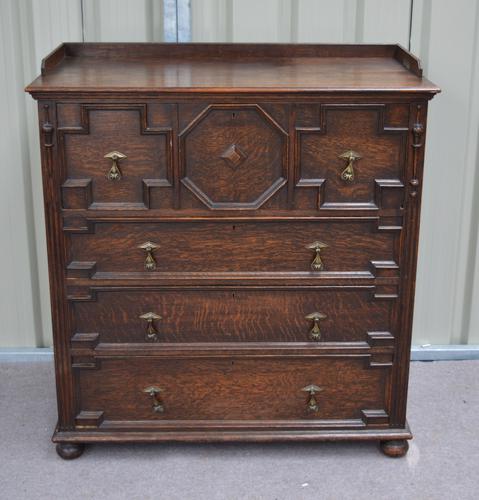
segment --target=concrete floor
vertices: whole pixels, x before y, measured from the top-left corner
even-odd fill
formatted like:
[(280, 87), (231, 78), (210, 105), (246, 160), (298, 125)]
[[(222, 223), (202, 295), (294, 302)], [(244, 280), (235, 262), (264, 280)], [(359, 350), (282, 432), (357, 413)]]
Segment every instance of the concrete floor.
[(7, 500), (36, 499), (169, 499), (209, 499), (335, 499), (453, 499), (479, 499), (479, 361), (412, 363), (408, 419), (415, 437), (405, 458), (393, 459), (383, 456), (374, 443), (242, 444), (185, 445), (179, 444), (145, 445), (90, 445), (80, 459), (65, 462), (57, 457), (50, 439), (56, 418), (53, 370), (50, 363), (0, 363), (0, 498)]

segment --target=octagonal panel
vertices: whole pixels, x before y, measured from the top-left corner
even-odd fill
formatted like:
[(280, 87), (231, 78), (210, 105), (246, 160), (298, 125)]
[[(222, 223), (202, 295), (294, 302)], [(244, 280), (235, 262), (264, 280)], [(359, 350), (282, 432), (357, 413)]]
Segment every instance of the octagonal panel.
[(219, 209), (258, 208), (286, 183), (287, 143), (287, 133), (262, 109), (256, 105), (235, 106), (213, 105), (205, 109), (181, 134), (181, 159), (183, 171), (182, 183), (196, 195), (208, 208)]

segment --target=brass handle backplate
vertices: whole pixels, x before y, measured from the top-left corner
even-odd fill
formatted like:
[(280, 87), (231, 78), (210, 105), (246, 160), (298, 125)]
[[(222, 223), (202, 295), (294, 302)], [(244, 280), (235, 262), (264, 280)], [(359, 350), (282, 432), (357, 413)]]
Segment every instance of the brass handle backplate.
[(349, 150), (339, 155), (339, 158), (345, 159), (348, 163), (345, 169), (342, 171), (340, 176), (342, 180), (349, 182), (354, 181), (355, 175), (353, 165), (356, 160), (362, 159), (360, 155), (352, 150)]
[(321, 257), (320, 253), (323, 248), (327, 248), (329, 246), (328, 245), (324, 243), (319, 241), (315, 241), (306, 247), (307, 249), (314, 250), (316, 253), (314, 258), (311, 264), (311, 269), (314, 271), (320, 271), (324, 268), (324, 264), (321, 258)]
[(144, 265), (145, 270), (150, 271), (152, 271), (156, 269), (157, 264), (155, 259), (153, 255), (153, 251), (159, 246), (149, 241), (148, 241), (138, 246), (138, 248), (145, 250), (146, 254)]
[(319, 410), (319, 406), (317, 400), (315, 396), (318, 392), (322, 391), (322, 388), (321, 388), (316, 385), (312, 384), (300, 389), (304, 392), (307, 392), (309, 395), (307, 403), (307, 407), (309, 411), (314, 412), (320, 411)]
[(313, 326), (310, 331), (310, 335), (311, 339), (315, 341), (319, 341), (321, 337), (320, 325), (319, 321), (328, 317), (324, 314), (319, 312), (313, 312), (304, 317), (312, 322), (313, 320)]
[(111, 167), (107, 175), (107, 179), (112, 180), (121, 180), (122, 174), (118, 164), (119, 160), (127, 158), (127, 156), (120, 152), (116, 151), (113, 151), (106, 154), (103, 158), (111, 159), (112, 163)]
[(154, 342), (158, 342), (158, 332), (153, 321), (162, 319), (161, 316), (152, 312), (148, 312), (139, 316), (139, 318), (147, 321), (145, 336), (146, 341)]
[(159, 394), (163, 391), (160, 387), (151, 386), (144, 389), (143, 388), (143, 392), (148, 394), (151, 397), (152, 401), (152, 407), (154, 412), (157, 413), (163, 413), (164, 411), (164, 406), (160, 398)]

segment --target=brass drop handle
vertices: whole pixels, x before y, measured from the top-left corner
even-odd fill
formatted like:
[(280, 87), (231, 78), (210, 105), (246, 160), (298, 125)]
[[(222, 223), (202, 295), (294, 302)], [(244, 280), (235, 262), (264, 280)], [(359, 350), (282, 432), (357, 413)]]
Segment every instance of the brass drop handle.
[(324, 243), (319, 241), (316, 241), (306, 246), (307, 249), (314, 250), (315, 252), (315, 256), (311, 264), (311, 269), (314, 271), (320, 271), (324, 268), (324, 264), (321, 258), (321, 250), (328, 247), (328, 245)]
[(164, 390), (160, 388), (155, 386), (151, 386), (144, 389), (143, 388), (143, 392), (148, 394), (151, 398), (153, 411), (156, 413), (163, 413), (164, 411), (164, 406), (161, 400), (159, 394)]
[(145, 336), (146, 341), (154, 342), (158, 342), (158, 332), (153, 321), (163, 319), (160, 315), (152, 312), (148, 312), (139, 316), (139, 318), (147, 321)]
[(138, 246), (138, 248), (143, 249), (146, 253), (145, 261), (144, 263), (144, 267), (146, 271), (152, 271), (156, 269), (157, 264), (153, 254), (153, 251), (158, 248), (158, 245), (149, 241), (148, 241)]
[(316, 385), (311, 384), (301, 389), (303, 391), (308, 393), (309, 397), (307, 403), (307, 407), (309, 411), (314, 412), (320, 411), (319, 410), (319, 406), (316, 398), (315, 395), (321, 391), (322, 391), (322, 388), (321, 388)]
[(339, 158), (345, 159), (348, 163), (346, 167), (342, 172), (340, 176), (342, 180), (349, 182), (354, 181), (355, 174), (353, 166), (354, 162), (362, 158), (360, 155), (352, 150), (349, 150), (339, 155)]
[(107, 175), (107, 179), (114, 181), (116, 180), (120, 180), (122, 176), (121, 170), (120, 170), (118, 162), (122, 159), (128, 158), (126, 155), (118, 151), (113, 151), (106, 154), (103, 158), (111, 159), (112, 163), (111, 167)]
[(313, 312), (304, 317), (312, 322), (313, 320), (313, 326), (310, 331), (310, 335), (311, 339), (315, 341), (319, 341), (321, 337), (320, 324), (319, 322), (323, 319), (327, 318), (327, 315), (324, 314), (319, 312)]

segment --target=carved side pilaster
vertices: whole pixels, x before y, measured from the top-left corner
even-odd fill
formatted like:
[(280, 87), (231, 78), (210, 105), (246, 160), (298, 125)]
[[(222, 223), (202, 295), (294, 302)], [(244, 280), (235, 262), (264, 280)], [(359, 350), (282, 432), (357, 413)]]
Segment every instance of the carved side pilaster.
[(41, 128), (43, 139), (43, 145), (45, 148), (49, 148), (53, 147), (53, 136), (54, 128), (50, 120), (50, 106), (47, 104), (43, 104), (43, 122)]
[(418, 175), (418, 149), (423, 147), (424, 125), (420, 120), (422, 106), (419, 103), (416, 107), (416, 118), (412, 128), (413, 140), (411, 144), (413, 151), (413, 174), (409, 181), (410, 187), (409, 193), (411, 197), (415, 198), (418, 193), (419, 182)]

